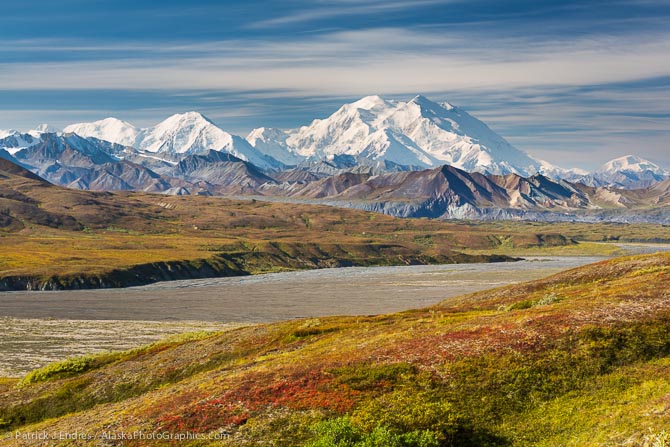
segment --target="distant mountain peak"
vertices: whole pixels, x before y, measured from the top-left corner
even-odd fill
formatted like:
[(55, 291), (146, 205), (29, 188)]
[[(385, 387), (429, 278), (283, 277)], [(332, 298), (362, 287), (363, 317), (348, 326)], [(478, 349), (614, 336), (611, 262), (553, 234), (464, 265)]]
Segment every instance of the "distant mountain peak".
[(131, 127), (135, 127), (130, 123), (126, 121), (113, 117), (108, 117), (101, 120), (96, 121), (93, 123), (100, 124), (117, 124), (126, 126)]
[(590, 186), (609, 186), (627, 189), (645, 188), (649, 187), (655, 183), (670, 179), (670, 171), (650, 161), (635, 155), (628, 155), (616, 158), (605, 163), (591, 174), (585, 175), (581, 178), (575, 180)]
[[(183, 155), (203, 153), (209, 150), (225, 151), (265, 169), (277, 169), (316, 162), (337, 156), (352, 156), (362, 166), (369, 162), (386, 164), (405, 169), (423, 169), (448, 164), (470, 172), (498, 174), (515, 173), (526, 176), (539, 172), (550, 177), (583, 181), (589, 185), (588, 173), (577, 169), (567, 170), (535, 158), (516, 148), (484, 123), (461, 108), (445, 101), (435, 101), (420, 93), (407, 101), (401, 101), (374, 94), (344, 104), (328, 117), (316, 119), (304, 126), (288, 130), (265, 127), (254, 128), (245, 139), (229, 134), (200, 112), (192, 111), (174, 114), (155, 126), (143, 129), (116, 118), (109, 118), (91, 123), (74, 124), (63, 130), (135, 148), (147, 156), (154, 156), (174, 162)], [(637, 156), (629, 155), (611, 161), (595, 172), (650, 172), (658, 176), (667, 176), (669, 171)], [(28, 142), (3, 146), (11, 153), (29, 145)], [(17, 136), (16, 131), (0, 131), (0, 136)], [(649, 175), (645, 182), (653, 180)]]
[(55, 127), (45, 123), (41, 123), (33, 130), (37, 133), (57, 133), (61, 131), (61, 130)]
[(447, 112), (452, 109), (445, 109), (442, 104), (440, 104), (429, 99), (422, 95), (418, 95), (413, 98), (406, 104), (409, 106), (416, 106), (420, 111), (421, 115), (427, 118), (438, 116), (442, 115), (445, 111)]
[(210, 119), (201, 113), (196, 111), (187, 111), (189, 112), (173, 114), (162, 122), (166, 122), (197, 123), (204, 123), (215, 126), (217, 125)]
[(280, 129), (276, 128), (262, 127), (254, 129), (248, 134), (247, 140), (254, 139), (258, 139), (272, 137), (286, 137), (285, 133)]
[(262, 168), (277, 168), (282, 164), (271, 156), (260, 153), (246, 141), (240, 137), (230, 134), (219, 127), (211, 120), (199, 112), (191, 111), (174, 114), (152, 127), (139, 129), (124, 121), (114, 118), (109, 118), (91, 123), (74, 124), (65, 128), (65, 132), (73, 132), (86, 137), (91, 137), (110, 142), (132, 147), (145, 153), (159, 154), (169, 159), (185, 155), (206, 153), (210, 150), (224, 151)]
[(19, 132), (13, 129), (0, 129), (0, 139), (1, 139), (18, 134), (19, 134)]
[(392, 100), (375, 94), (342, 106), (327, 118), (314, 120), (311, 124), (272, 137), (262, 131), (251, 133), (247, 140), (257, 147), (298, 154), (305, 160), (313, 161), (339, 155), (350, 155), (358, 159), (366, 158), (379, 162), (389, 162), (395, 165), (417, 168), (434, 167), (443, 164), (449, 164), (468, 171), (499, 173), (515, 172), (526, 175), (550, 168), (557, 172), (561, 170), (535, 159), (515, 148), (482, 122), (449, 103), (439, 104), (419, 94), (407, 102)]
[(411, 103), (429, 105), (438, 105), (438, 104), (432, 101), (423, 95), (421, 94), (416, 94), (409, 102)]
[(63, 129), (63, 133), (75, 133), (84, 137), (94, 137), (99, 139), (126, 146), (135, 146), (137, 141), (140, 130), (133, 125), (125, 121), (112, 117), (108, 117), (101, 120), (88, 123), (73, 124), (68, 126)]
[(634, 155), (626, 155), (609, 161), (596, 170), (595, 173), (599, 174), (606, 173), (627, 172), (640, 173), (647, 171), (659, 175), (670, 175), (670, 172), (662, 168), (658, 165), (644, 158)]
[(375, 108), (391, 106), (391, 102), (385, 99), (378, 95), (371, 95), (362, 98), (350, 104), (354, 108), (366, 110), (370, 110)]

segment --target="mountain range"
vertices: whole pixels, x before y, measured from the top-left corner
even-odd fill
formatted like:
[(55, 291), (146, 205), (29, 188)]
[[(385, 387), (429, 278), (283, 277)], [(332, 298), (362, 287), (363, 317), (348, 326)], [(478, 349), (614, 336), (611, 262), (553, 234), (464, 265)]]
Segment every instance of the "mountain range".
[(24, 167), (55, 184), (86, 190), (136, 190), (174, 194), (254, 195), (295, 200), (319, 201), (406, 216), (500, 218), (540, 218), (537, 213), (574, 215), (574, 210), (587, 210), (592, 214), (611, 208), (618, 211), (665, 205), (670, 172), (647, 160), (632, 155), (612, 160), (593, 172), (561, 168), (521, 152), (479, 120), (449, 103), (439, 104), (419, 95), (406, 103), (371, 95), (341, 107), (328, 117), (296, 129), (256, 128), (245, 139), (227, 132), (196, 111), (174, 115), (153, 127), (139, 128), (116, 118), (69, 125), (61, 132), (44, 124), (26, 133), (0, 130), (0, 157)]
[(141, 129), (115, 118), (108, 118), (97, 122), (74, 124), (66, 127), (63, 131), (132, 147), (139, 151), (170, 160), (185, 154), (199, 154), (210, 149), (228, 152), (263, 169), (276, 169), (323, 160), (331, 160), (337, 156), (349, 156), (369, 162), (387, 162), (410, 170), (423, 169), (448, 164), (468, 171), (498, 174), (516, 173), (521, 175), (544, 174), (578, 174), (582, 171), (567, 171), (535, 158), (517, 149), (483, 123), (463, 110), (448, 103), (438, 104), (420, 95), (407, 102), (389, 100), (376, 96), (368, 96), (353, 103), (344, 105), (326, 119), (318, 119), (306, 126), (286, 131), (270, 128), (256, 128), (244, 139), (221, 130), (210, 120), (196, 112), (174, 115), (153, 127)]

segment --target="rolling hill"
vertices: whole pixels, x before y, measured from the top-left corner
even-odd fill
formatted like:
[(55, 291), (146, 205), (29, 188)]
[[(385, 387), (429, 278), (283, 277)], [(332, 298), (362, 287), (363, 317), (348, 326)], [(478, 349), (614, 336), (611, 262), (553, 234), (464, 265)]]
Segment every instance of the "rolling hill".
[(181, 440), (187, 445), (249, 446), (261, 443), (283, 446), (543, 446), (665, 445), (670, 418), (670, 338), (667, 328), (670, 321), (670, 254), (660, 254), (605, 261), (530, 283), (496, 289), (454, 299), (429, 308), (388, 315), (310, 319), (241, 328), (217, 334), (196, 334), (130, 351), (64, 361), (31, 373), (19, 383), (6, 380), (0, 389), (0, 418), (8, 446), (32, 445), (21, 433), (81, 433), (81, 438), (67, 441), (69, 445), (117, 444), (124, 433), (123, 445), (166, 445), (158, 436), (191, 436)]
[[(3, 256), (0, 262), (0, 289), (50, 289), (128, 286), (172, 279), (236, 275), (294, 269), (362, 265), (511, 260), (507, 257), (461, 254), (462, 249), (474, 246), (493, 247), (488, 231), (475, 229), (463, 233), (458, 225), (435, 222), (409, 222), (365, 212), (304, 204), (286, 204), (196, 196), (181, 197), (135, 193), (90, 192), (57, 187), (15, 164), (0, 158), (0, 234), (3, 246)], [(574, 243), (568, 238), (516, 232), (513, 239), (520, 245), (545, 245), (549, 239), (558, 244)], [(435, 241), (428, 245), (422, 242), (427, 234)]]

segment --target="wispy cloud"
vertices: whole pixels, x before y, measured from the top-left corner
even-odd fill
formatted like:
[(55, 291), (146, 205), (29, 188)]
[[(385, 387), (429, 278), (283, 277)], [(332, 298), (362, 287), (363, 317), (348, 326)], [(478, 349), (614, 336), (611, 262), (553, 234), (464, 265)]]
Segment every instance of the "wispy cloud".
[(5, 89), (168, 89), (286, 90), (302, 94), (356, 95), (377, 92), (393, 94), (398, 92), (546, 86), (572, 86), (631, 81), (670, 75), (670, 33), (636, 38), (630, 36), (576, 39), (568, 43), (533, 43), (516, 39), (498, 42), (494, 49), (484, 41), (466, 41), (458, 36), (388, 28), (331, 33), (314, 39), (278, 43), (260, 40), (244, 42), (226, 41), (217, 43), (173, 45), (155, 48), (150, 57), (95, 61), (37, 62), (0, 64), (0, 84)]
[(289, 25), (343, 17), (387, 13), (393, 11), (398, 11), (458, 1), (460, 0), (372, 0), (363, 1), (337, 0), (326, 2), (313, 2), (304, 4), (302, 10), (298, 12), (292, 12), (283, 16), (266, 19), (254, 22), (247, 26), (251, 28), (270, 28)]
[(668, 151), (670, 110), (666, 101), (670, 94), (670, 80), (661, 80), (651, 83), (644, 82), (634, 85), (605, 84), (586, 87), (564, 87), (499, 90), (442, 94), (458, 103), (467, 104), (470, 112), (483, 120), (515, 145), (539, 157), (563, 166), (577, 166), (590, 169), (595, 168), (607, 160), (632, 153), (648, 158), (670, 169)]

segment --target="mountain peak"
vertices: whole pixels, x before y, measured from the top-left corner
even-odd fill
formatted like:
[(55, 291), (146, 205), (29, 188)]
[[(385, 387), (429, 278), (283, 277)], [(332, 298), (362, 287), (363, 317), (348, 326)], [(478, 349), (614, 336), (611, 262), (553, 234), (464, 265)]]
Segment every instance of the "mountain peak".
[(416, 96), (409, 101), (409, 103), (417, 104), (418, 105), (428, 107), (436, 107), (434, 106), (440, 107), (440, 104), (437, 103), (420, 94), (417, 94)]
[(196, 119), (200, 120), (201, 119), (209, 122), (212, 123), (212, 120), (208, 118), (208, 117), (201, 113), (196, 111), (188, 111), (180, 115), (184, 117), (185, 118), (192, 119)]
[(437, 166), (441, 164), (449, 164), (468, 171), (500, 173), (514, 172), (522, 174), (537, 172), (541, 163), (514, 147), (479, 120), (449, 104), (445, 107), (419, 94), (408, 102), (389, 100), (373, 94), (341, 107), (329, 117), (313, 121), (310, 125), (287, 131), (289, 137), (280, 143), (304, 158), (314, 160), (334, 155), (349, 155), (394, 163), (401, 166)]
[(253, 145), (256, 145), (252, 141), (260, 140), (275, 139), (288, 138), (284, 131), (276, 128), (262, 127), (258, 127), (260, 128), (253, 129), (248, 135), (246, 139)]
[[(442, 105), (435, 102), (422, 95), (418, 94), (413, 99), (408, 102), (408, 105), (416, 105), (421, 111), (425, 111), (436, 115), (440, 115), (444, 113), (445, 109)], [(451, 110), (450, 108), (445, 110)]]
[(109, 117), (95, 122), (74, 124), (66, 127), (63, 130), (64, 133), (75, 133), (84, 137), (92, 137), (126, 146), (135, 146), (136, 141), (140, 130), (131, 124), (114, 117)]
[(0, 139), (6, 138), (6, 137), (19, 134), (19, 132), (13, 129), (4, 129), (6, 130), (0, 129)]
[(206, 153), (210, 150), (224, 151), (262, 167), (275, 167), (280, 164), (271, 157), (267, 157), (257, 151), (243, 139), (226, 132), (201, 113), (193, 111), (182, 113), (174, 114), (153, 127), (143, 128), (137, 128), (126, 122), (114, 118), (110, 118), (92, 123), (84, 123), (72, 125), (65, 128), (64, 132), (73, 132), (85, 137), (92, 137), (110, 142), (132, 147), (141, 151), (155, 153), (166, 154), (170, 157), (180, 154), (195, 154)]
[(112, 125), (116, 125), (130, 127), (134, 127), (133, 125), (126, 121), (113, 117), (108, 117), (101, 120), (95, 121), (91, 124), (108, 125), (108, 126)]
[(428, 102), (433, 102), (428, 99), (428, 98), (421, 94), (417, 94), (417, 95), (413, 97), (410, 101), (411, 102), (417, 103)]
[(355, 102), (351, 104), (354, 108), (368, 110), (385, 106), (389, 106), (389, 102), (380, 96), (378, 95), (371, 95), (362, 98)]
[(40, 124), (33, 130), (37, 133), (56, 133), (60, 132), (60, 129), (45, 123), (41, 124)]
[(200, 113), (192, 111), (187, 113), (174, 114), (152, 128), (143, 130), (143, 138), (138, 148), (151, 152), (192, 153), (206, 151), (210, 149), (219, 150), (232, 144), (232, 136), (218, 127), (210, 120)]
[(189, 112), (173, 114), (157, 126), (157, 127), (164, 123), (170, 123), (171, 125), (174, 123), (179, 123), (183, 125), (187, 125), (190, 123), (204, 125), (209, 125), (216, 126), (214, 122), (201, 113), (194, 111), (187, 111)]
[(668, 175), (670, 172), (662, 168), (656, 164), (650, 161), (635, 155), (627, 155), (609, 161), (594, 172), (599, 173), (631, 172), (638, 173), (649, 171), (655, 174), (662, 175)]

